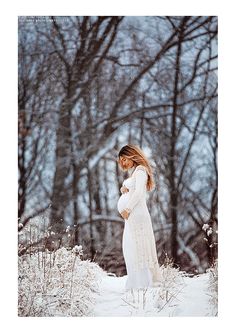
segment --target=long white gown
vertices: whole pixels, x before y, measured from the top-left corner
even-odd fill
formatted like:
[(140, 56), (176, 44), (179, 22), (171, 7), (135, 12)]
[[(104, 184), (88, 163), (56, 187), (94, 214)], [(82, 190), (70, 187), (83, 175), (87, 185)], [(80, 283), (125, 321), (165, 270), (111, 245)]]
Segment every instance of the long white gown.
[(119, 199), (117, 204), (119, 213), (120, 213), (127, 208), (131, 210), (129, 217), (125, 222), (122, 242), (123, 254), (126, 266), (127, 274), (127, 278), (125, 288), (126, 291), (133, 289), (140, 289), (148, 287), (157, 287), (162, 280), (162, 276), (158, 261), (154, 236), (151, 219), (146, 202), (146, 194), (147, 172), (145, 167), (138, 165), (134, 171), (131, 177), (127, 178), (123, 183), (129, 190), (129, 192), (122, 194)]

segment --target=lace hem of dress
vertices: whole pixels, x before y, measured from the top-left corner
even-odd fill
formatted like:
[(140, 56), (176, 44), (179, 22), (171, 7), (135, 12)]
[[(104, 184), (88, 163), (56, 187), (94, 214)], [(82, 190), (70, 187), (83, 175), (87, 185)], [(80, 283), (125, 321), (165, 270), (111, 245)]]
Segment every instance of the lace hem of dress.
[(155, 243), (154, 236), (140, 221), (137, 228), (135, 222), (133, 225), (131, 222), (131, 226), (134, 237), (133, 236), (134, 241), (135, 251), (134, 262), (133, 264), (135, 272), (136, 272), (147, 267), (152, 271), (153, 279), (154, 282), (158, 282), (162, 281), (162, 276), (158, 261)]

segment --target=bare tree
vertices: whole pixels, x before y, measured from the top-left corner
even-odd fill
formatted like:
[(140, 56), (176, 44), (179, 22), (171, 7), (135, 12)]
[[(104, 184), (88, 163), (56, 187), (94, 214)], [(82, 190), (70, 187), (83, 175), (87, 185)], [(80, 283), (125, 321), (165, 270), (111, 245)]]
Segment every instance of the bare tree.
[[(170, 253), (176, 263), (196, 267), (205, 264), (206, 257), (211, 261), (216, 254), (215, 248), (207, 248), (203, 240), (202, 226), (209, 221), (216, 221), (217, 208), (216, 159), (217, 149), (216, 118), (217, 102), (216, 53), (217, 17), (193, 17), (106, 17), (68, 17), (62, 20), (58, 17), (51, 17), (40, 24), (20, 27), (21, 44), (20, 69), (26, 63), (31, 72), (27, 71), (20, 75), (19, 109), (24, 111), (19, 119), (20, 126), (19, 138), (25, 133), (30, 144), (26, 147), (20, 138), (24, 155), (19, 149), (19, 158), (22, 189), (29, 183), (32, 188), (31, 195), (19, 200), (21, 208), (19, 216), (31, 206), (32, 212), (25, 214), (27, 222), (50, 204), (50, 228), (62, 240), (67, 224), (74, 228), (74, 242), (84, 241), (93, 259), (100, 245), (105, 244), (105, 255), (117, 254), (122, 226), (118, 218), (115, 204), (124, 175), (120, 173), (116, 161), (118, 150), (123, 143), (132, 142), (151, 149), (157, 186), (149, 200), (159, 251)], [(23, 160), (26, 156), (34, 165), (31, 179), (26, 173), (31, 169)], [(34, 149), (38, 158), (34, 159), (29, 146), (38, 140), (38, 149)], [(39, 205), (28, 204), (40, 191)], [(117, 239), (110, 245), (109, 237)], [(206, 151), (199, 150), (201, 143)], [(32, 186), (36, 180), (39, 187)], [(38, 169), (39, 178), (34, 177)], [(106, 223), (108, 214), (110, 223)], [(30, 132), (35, 126), (35, 133)], [(26, 44), (25, 35), (29, 39)]]

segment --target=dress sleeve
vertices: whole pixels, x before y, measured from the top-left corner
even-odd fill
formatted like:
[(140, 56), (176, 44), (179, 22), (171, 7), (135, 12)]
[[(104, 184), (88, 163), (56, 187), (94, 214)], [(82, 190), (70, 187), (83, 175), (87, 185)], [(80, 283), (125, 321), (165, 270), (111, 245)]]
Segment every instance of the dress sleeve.
[(144, 194), (146, 185), (147, 177), (146, 171), (142, 169), (138, 169), (136, 172), (135, 176), (136, 180), (135, 185), (135, 189), (128, 202), (126, 208), (128, 210), (131, 212), (136, 205)]

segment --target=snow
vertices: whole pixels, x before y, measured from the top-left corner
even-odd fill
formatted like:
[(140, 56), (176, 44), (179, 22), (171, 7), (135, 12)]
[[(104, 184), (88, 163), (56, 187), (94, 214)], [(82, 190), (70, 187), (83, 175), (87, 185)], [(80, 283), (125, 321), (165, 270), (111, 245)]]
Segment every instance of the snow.
[(212, 316), (213, 312), (210, 303), (210, 296), (206, 289), (209, 282), (209, 273), (205, 273), (194, 277), (184, 276), (182, 277), (182, 281), (174, 295), (167, 301), (162, 302), (161, 298), (159, 296), (161, 292), (160, 288), (148, 288), (144, 290), (136, 290), (133, 296), (130, 291), (125, 292), (125, 283), (128, 276), (116, 277), (105, 275), (100, 282), (100, 288), (99, 292), (96, 296), (96, 303), (93, 316), (162, 316), (166, 317), (179, 316)]
[(113, 273), (107, 273), (96, 263), (89, 260), (83, 260), (83, 250), (80, 244), (71, 249), (61, 248), (54, 252), (45, 251), (31, 252), (20, 256), (18, 262), (19, 266), (18, 275), (18, 316), (23, 317), (95, 317), (141, 316), (162, 317), (180, 317), (217, 316), (217, 309), (218, 297), (217, 293), (218, 279), (218, 267), (217, 263), (206, 272), (192, 277), (178, 268), (174, 268), (170, 259), (161, 266), (163, 281), (159, 287), (125, 292), (125, 287), (127, 276), (118, 277)]
[(206, 286), (209, 281), (209, 274), (207, 273), (191, 278), (187, 277), (185, 279), (185, 287), (179, 295), (179, 305), (176, 311), (175, 315), (186, 316), (206, 316), (210, 315), (209, 302), (210, 298), (207, 292)]
[(18, 315), (21, 317), (57, 317), (88, 316), (93, 310), (95, 304), (94, 300), (100, 279), (105, 273), (97, 264), (88, 260), (80, 260), (83, 253), (82, 246), (75, 246), (71, 251), (65, 248), (61, 248), (54, 252), (47, 251), (27, 254), (20, 256), (18, 260), (19, 269), (18, 272)]

